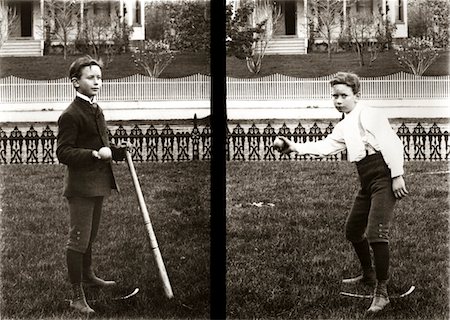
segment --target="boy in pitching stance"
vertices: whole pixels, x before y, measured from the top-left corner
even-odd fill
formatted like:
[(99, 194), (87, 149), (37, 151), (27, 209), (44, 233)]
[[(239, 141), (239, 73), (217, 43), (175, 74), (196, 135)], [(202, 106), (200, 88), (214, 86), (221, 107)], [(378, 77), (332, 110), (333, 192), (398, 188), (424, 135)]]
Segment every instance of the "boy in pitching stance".
[(92, 245), (96, 238), (99, 225), (104, 197), (109, 195), (112, 189), (118, 189), (111, 166), (111, 158), (118, 161), (124, 159), (126, 148), (110, 146), (106, 124), (102, 109), (96, 104), (96, 96), (102, 85), (102, 72), (100, 64), (89, 56), (84, 56), (74, 61), (69, 68), (69, 76), (76, 91), (76, 98), (61, 115), (58, 121), (57, 156), (60, 162), (66, 165), (64, 185), (64, 195), (67, 199), (70, 217), (70, 228), (66, 254), (69, 280), (72, 286), (73, 294), (70, 306), (83, 313), (94, 313), (93, 309), (87, 304), (82, 285), (90, 286), (105, 287), (116, 285), (114, 281), (105, 281), (96, 276), (92, 267)]
[[(317, 142), (295, 143), (284, 137), (279, 137), (284, 142), (279, 151), (283, 153), (295, 152), (301, 155), (307, 154), (324, 157), (347, 150), (348, 160), (355, 163), (359, 175), (361, 186), (346, 222), (346, 237), (352, 244), (361, 264), (362, 274), (354, 278), (342, 280), (344, 283), (363, 284), (374, 286), (374, 297), (367, 313), (376, 313), (384, 309), (390, 303), (387, 288), (389, 265), (389, 230), (395, 202), (408, 194), (403, 177), (403, 144), (391, 127), (387, 119), (380, 111), (358, 103), (360, 95), (360, 83), (357, 75), (350, 73), (339, 72), (330, 82), (332, 89), (332, 99), (337, 110), (345, 114), (345, 118), (336, 125), (332, 133), (322, 140)], [(375, 269), (373, 269), (370, 248), (373, 252)]]

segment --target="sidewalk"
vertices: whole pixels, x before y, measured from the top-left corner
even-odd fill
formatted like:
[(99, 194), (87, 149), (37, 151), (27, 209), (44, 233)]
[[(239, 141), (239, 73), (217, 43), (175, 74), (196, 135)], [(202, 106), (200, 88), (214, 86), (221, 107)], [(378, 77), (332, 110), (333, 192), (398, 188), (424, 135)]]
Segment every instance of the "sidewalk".
[[(293, 100), (271, 101), (227, 101), (227, 113), (228, 119), (317, 119), (340, 118), (341, 114), (335, 109), (331, 99), (321, 100)], [(391, 100), (360, 100), (360, 103), (373, 107), (383, 109), (388, 118), (450, 118), (450, 101), (444, 99), (422, 100), (393, 99)]]
[[(172, 101), (140, 102), (136, 101), (124, 102), (99, 101), (99, 105), (103, 109), (106, 121), (127, 120), (159, 120), (182, 119), (193, 119), (195, 113), (199, 119), (210, 115), (210, 101)], [(3, 104), (0, 108), (0, 122), (56, 122), (62, 112), (69, 104), (68, 101), (63, 103), (40, 103), (32, 104), (28, 103), (20, 104)]]
[[(274, 119), (318, 119), (341, 118), (340, 113), (335, 110), (331, 100), (300, 100), (244, 101), (228, 100), (227, 105), (227, 117), (231, 120)], [(123, 102), (101, 101), (100, 105), (104, 111), (106, 121), (129, 120), (155, 120), (192, 119), (195, 113), (199, 119), (210, 115), (210, 101), (203, 100), (201, 101), (135, 101)], [(381, 108), (385, 111), (388, 118), (450, 118), (450, 101), (443, 99), (421, 100), (393, 99), (391, 100), (363, 100), (359, 102), (373, 107)], [(9, 122), (56, 122), (62, 111), (67, 107), (69, 102), (62, 103), (26, 103), (22, 104), (16, 103), (2, 104), (0, 108), (0, 123)]]

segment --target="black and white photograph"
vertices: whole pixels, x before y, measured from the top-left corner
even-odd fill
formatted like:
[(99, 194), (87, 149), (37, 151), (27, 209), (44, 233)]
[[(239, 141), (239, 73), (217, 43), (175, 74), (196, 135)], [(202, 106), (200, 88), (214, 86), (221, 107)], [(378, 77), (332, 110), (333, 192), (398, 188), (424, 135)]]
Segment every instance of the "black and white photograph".
[(227, 104), (228, 136), (226, 216), (227, 235), (227, 316), (231, 319), (360, 319), (372, 317), (383, 319), (449, 319), (448, 290), (448, 173), (449, 59), (448, 52), (448, 1), (386, 0), (297, 0), (293, 1), (229, 1), (227, 8)]
[(211, 159), (209, 33), (210, 5), (208, 1), (145, 1), (137, 0), (109, 1), (61, 0), (23, 1), (1, 1), (1, 143), (1, 319), (208, 319), (210, 314), (210, 163)]
[(374, 319), (450, 319), (449, 286), (449, 137), (450, 99), (449, 0), (0, 0), (0, 319), (309, 319)]

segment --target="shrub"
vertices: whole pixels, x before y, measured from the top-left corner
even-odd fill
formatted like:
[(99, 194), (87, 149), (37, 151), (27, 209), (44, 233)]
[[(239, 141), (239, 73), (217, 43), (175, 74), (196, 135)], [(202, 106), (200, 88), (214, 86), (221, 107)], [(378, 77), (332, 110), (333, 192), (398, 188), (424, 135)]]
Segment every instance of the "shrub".
[(168, 44), (161, 40), (157, 41), (151, 40), (145, 40), (140, 42), (134, 50), (133, 57), (135, 63), (137, 67), (143, 68), (146, 73), (151, 77), (157, 78), (163, 71), (172, 61), (175, 57), (175, 51), (171, 50), (169, 44)]
[(413, 74), (421, 76), (433, 63), (439, 55), (438, 49), (433, 46), (433, 41), (428, 38), (420, 38), (415, 37), (401, 41), (399, 45), (395, 47), (395, 53), (400, 64), (403, 68), (411, 70)]

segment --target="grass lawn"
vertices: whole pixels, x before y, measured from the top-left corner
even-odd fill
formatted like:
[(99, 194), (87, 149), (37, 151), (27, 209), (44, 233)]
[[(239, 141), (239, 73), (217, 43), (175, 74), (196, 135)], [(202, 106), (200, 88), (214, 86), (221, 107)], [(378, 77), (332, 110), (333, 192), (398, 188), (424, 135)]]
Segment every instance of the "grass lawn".
[[(230, 319), (361, 319), (371, 300), (340, 297), (342, 278), (358, 273), (358, 264), (350, 244), (345, 240), (344, 233), (345, 218), (350, 208), (359, 183), (354, 165), (347, 162), (230, 162), (227, 169), (227, 311)], [(415, 284), (416, 290), (407, 298), (392, 300), (390, 308), (377, 319), (449, 319), (448, 277), (449, 244), (448, 175), (437, 172), (448, 170), (448, 162), (407, 162), (405, 178), (410, 195), (398, 203), (391, 233), (391, 278), (389, 291), (396, 294)], [(273, 207), (265, 204), (260, 207), (252, 206), (253, 202), (274, 203)]]
[[(208, 162), (187, 162), (183, 163), (139, 163), (135, 164), (160, 248), (174, 293), (174, 299), (168, 300), (164, 296), (129, 172), (125, 162), (114, 166), (122, 193), (113, 195), (105, 201), (103, 216), (98, 239), (94, 247), (93, 262), (99, 275), (119, 282), (119, 289), (98, 291), (87, 289), (86, 294), (96, 312), (95, 319), (180, 319), (184, 318), (209, 319), (209, 244), (209, 219), (210, 171)], [(68, 306), (66, 299), (70, 299), (70, 286), (66, 277), (65, 249), (68, 227), (68, 215), (65, 200), (62, 195), (64, 167), (59, 165), (6, 165), (0, 167), (2, 180), (1, 245), (1, 293), (0, 313), (2, 319), (66, 319), (79, 317)], [(137, 296), (125, 302), (108, 302), (108, 298), (138, 286), (141, 291)]]
[[(12, 75), (23, 78), (39, 80), (64, 78), (68, 76), (69, 66), (77, 56), (69, 56), (65, 61), (62, 55), (49, 55), (41, 57), (0, 57), (0, 78)], [(205, 74), (210, 74), (208, 56), (200, 54), (177, 55), (175, 59), (165, 70), (160, 77), (171, 78), (183, 77), (198, 73)], [(106, 66), (103, 71), (103, 79), (109, 79), (122, 78), (142, 72), (136, 67), (130, 54), (124, 54), (115, 57), (113, 62)]]
[[(264, 57), (260, 74), (254, 75), (248, 71), (244, 60), (240, 60), (230, 57), (226, 57), (227, 76), (239, 78), (266, 76), (275, 73), (296, 77), (314, 77), (325, 76), (340, 71), (352, 71), (364, 77), (388, 75), (402, 70), (396, 59), (395, 54), (391, 51), (381, 54), (372, 66), (359, 67), (356, 55), (351, 52), (334, 54), (330, 63), (326, 53), (311, 53), (306, 55), (288, 56), (268, 56)], [(58, 79), (66, 76), (70, 64), (76, 57), (69, 57), (65, 60), (59, 55), (31, 58), (22, 57), (8, 58), (0, 58), (0, 78), (12, 75), (24, 78), (40, 80), (45, 79)], [(164, 71), (160, 77), (167, 78), (183, 77), (197, 73), (210, 75), (210, 64), (207, 54), (184, 54), (178, 56)], [(130, 55), (125, 55), (116, 56), (114, 61), (104, 69), (103, 75), (105, 79), (110, 79), (126, 77), (140, 72), (134, 64)], [(424, 75), (449, 75), (449, 51), (441, 55)]]
[[(265, 76), (276, 73), (282, 74), (295, 77), (302, 77), (307, 78), (325, 76), (341, 71), (346, 71), (353, 72), (363, 77), (374, 77), (392, 74), (403, 70), (399, 64), (393, 51), (389, 51), (381, 54), (375, 62), (370, 67), (367, 62), (364, 67), (360, 67), (356, 55), (352, 52), (337, 53), (332, 55), (332, 60), (329, 61), (326, 53), (310, 53), (306, 55), (286, 56), (267, 56), (263, 59), (261, 71), (258, 77)], [(227, 75), (233, 77), (241, 78), (254, 76), (247, 71), (245, 61), (229, 57), (227, 60)], [(450, 75), (449, 64), (449, 51), (442, 54), (426, 72), (425, 75)]]

